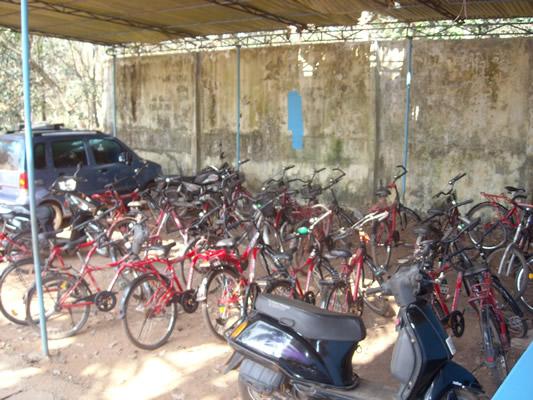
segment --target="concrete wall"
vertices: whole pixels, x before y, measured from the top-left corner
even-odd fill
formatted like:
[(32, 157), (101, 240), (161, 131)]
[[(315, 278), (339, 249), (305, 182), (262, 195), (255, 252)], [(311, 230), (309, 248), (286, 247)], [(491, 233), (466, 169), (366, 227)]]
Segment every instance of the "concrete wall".
[[(369, 204), (373, 189), (381, 179), (388, 180), (402, 159), (407, 41), (381, 43), (311, 45), (241, 50), (241, 107), (242, 157), (253, 159), (244, 169), (250, 182), (254, 186), (288, 163), (296, 163), (295, 173), (306, 174), (315, 166), (340, 166), (349, 174), (339, 187), (343, 200), (354, 206)], [(413, 53), (413, 80), (410, 125), (407, 202), (417, 208), (429, 207), (431, 194), (440, 190), (451, 176), (463, 171), (468, 172), (468, 178), (459, 186), (460, 198), (477, 197), (481, 190), (498, 192), (507, 184), (533, 186), (533, 39), (438, 41), (415, 41)], [(235, 50), (194, 54), (119, 59), (117, 79), (119, 136), (142, 154), (163, 164), (167, 172), (189, 173), (206, 164), (216, 162), (220, 148), (233, 160), (235, 151), (236, 111), (236, 75)], [(304, 146), (301, 151), (292, 149), (292, 134), (288, 128), (287, 93), (296, 89), (302, 97), (304, 124)]]

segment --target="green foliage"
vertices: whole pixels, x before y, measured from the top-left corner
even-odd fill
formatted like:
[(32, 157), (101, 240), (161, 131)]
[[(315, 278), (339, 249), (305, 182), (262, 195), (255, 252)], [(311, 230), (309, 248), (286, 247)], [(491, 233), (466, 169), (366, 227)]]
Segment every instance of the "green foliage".
[[(31, 57), (32, 117), (34, 124), (40, 122), (63, 122), (67, 127), (88, 128), (97, 128), (101, 126), (102, 103), (105, 51), (103, 47), (90, 44), (37, 36), (32, 36), (30, 40), (31, 46)], [(9, 30), (0, 30), (0, 128), (16, 128), (23, 120), (23, 105), (21, 59), (20, 34)]]

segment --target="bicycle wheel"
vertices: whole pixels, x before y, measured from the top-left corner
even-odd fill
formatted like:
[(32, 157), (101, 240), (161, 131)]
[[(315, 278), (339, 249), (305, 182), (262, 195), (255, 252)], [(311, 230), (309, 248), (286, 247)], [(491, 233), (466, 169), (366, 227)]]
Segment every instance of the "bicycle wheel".
[[(87, 283), (81, 278), (66, 274), (55, 273), (43, 278), (42, 283), (43, 295), (43, 299), (47, 330), (49, 339), (60, 339), (72, 336), (82, 329), (89, 317), (90, 312), (89, 297), (91, 293)], [(26, 303), (26, 317), (29, 325), (35, 326), (39, 326), (39, 303), (35, 284), (28, 292)]]
[(381, 293), (367, 294), (366, 290), (380, 287), (383, 280), (383, 278), (371, 259), (367, 257), (364, 261), (361, 276), (361, 281), (360, 285), (363, 289), (363, 299), (365, 304), (376, 314), (386, 317), (390, 316), (393, 311), (387, 297)]
[(134, 218), (128, 217), (124, 217), (113, 224), (108, 233), (108, 238), (114, 243), (113, 247), (117, 257), (123, 256), (129, 253), (131, 249), (132, 245), (133, 233), (133, 227), (136, 222)]
[(0, 312), (10, 321), (19, 325), (26, 325), (26, 296), (28, 291), (35, 282), (35, 276), (32, 260), (20, 260), (9, 264), (0, 276)]
[(199, 298), (205, 298), (202, 302), (202, 313), (205, 321), (209, 329), (217, 339), (224, 341), (224, 333), (234, 325), (241, 317), (244, 292), (242, 289), (238, 275), (233, 269), (227, 268), (222, 268), (211, 271), (202, 284), (199, 290)]
[(504, 218), (508, 211), (505, 207), (497, 203), (486, 202), (482, 202), (471, 208), (466, 215), (468, 219), (473, 220), (479, 217), (480, 221), (476, 228), (468, 231), (469, 239), (475, 244), (479, 244), (482, 239), (482, 248), (489, 250), (495, 249), (506, 243), (508, 238), (508, 232), (505, 226), (502, 222), (502, 218)]
[(289, 280), (285, 279), (276, 279), (267, 286), (266, 292), (269, 294), (273, 294), (278, 296), (285, 297), (293, 299), (299, 299), (297, 291), (294, 285)]
[(416, 240), (416, 235), (414, 235), (414, 228), (420, 224), (421, 220), (417, 213), (413, 210), (405, 206), (401, 205), (397, 216), (396, 227), (397, 231), (399, 232), (400, 238), (404, 245), (413, 246)]
[(516, 277), (515, 288), (522, 294), (519, 296), (519, 300), (530, 313), (533, 313), (533, 257), (531, 257), (524, 268), (520, 269)]
[(492, 281), (493, 294), (494, 294), (496, 302), (496, 306), (503, 315), (508, 326), (509, 332), (512, 337), (522, 338), (526, 336), (528, 331), (527, 321), (523, 318), (523, 314), (517, 302), (513, 299), (511, 295), (501, 283), (497, 277), (493, 276)]
[[(193, 265), (191, 258), (184, 258), (179, 265), (179, 279), (184, 284), (187, 289), (197, 289), (206, 273), (211, 269), (208, 268), (199, 268), (198, 263), (202, 263), (202, 261), (198, 260), (196, 265)], [(209, 243), (205, 237), (198, 237), (191, 240), (182, 253), (183, 256), (194, 250), (197, 254), (209, 248)]]
[(501, 340), (499, 324), (493, 310), (488, 306), (484, 306), (481, 312), (481, 330), (483, 345), (483, 350), (485, 354), (485, 363), (494, 382), (498, 387), (508, 374), (507, 363), (504, 347)]
[(372, 225), (372, 231), (370, 241), (369, 240), (371, 251), (372, 259), (379, 265), (387, 268), (391, 258), (391, 251), (392, 249), (391, 242), (389, 239), (389, 229), (386, 219), (385, 221), (375, 222)]
[[(347, 229), (354, 225), (356, 221), (355, 217), (353, 216), (347, 211), (341, 208), (340, 208), (333, 214), (332, 225), (329, 233), (334, 233), (343, 228)], [(358, 233), (354, 232), (346, 237), (338, 241), (338, 243), (341, 243), (342, 248), (350, 249), (353, 248), (359, 239), (357, 234)]]
[(4, 254), (12, 258), (19, 257), (24, 257), (31, 256), (32, 252), (32, 244), (31, 231), (22, 231), (10, 237), (11, 241), (7, 242), (4, 250)]
[(169, 281), (164, 282), (158, 277), (152, 274), (146, 274), (137, 278), (132, 284), (125, 295), (122, 312), (123, 314), (123, 325), (128, 339), (136, 346), (142, 349), (149, 350), (157, 349), (167, 342), (174, 328), (178, 314), (177, 303), (169, 301)]
[[(533, 311), (533, 297), (531, 297), (533, 289), (529, 287), (533, 284), (533, 275), (530, 279), (529, 273), (520, 274), (521, 271), (529, 271), (528, 264), (522, 252), (511, 243), (506, 247), (501, 247), (493, 251), (487, 258), (487, 262), (492, 272), (496, 274), (513, 298), (524, 303), (527, 308)], [(521, 298), (523, 295), (524, 299)]]
[(354, 302), (352, 293), (350, 287), (350, 285), (343, 281), (341, 281), (331, 288), (326, 297), (325, 306), (325, 310), (342, 313), (350, 313), (360, 317), (363, 312), (363, 305), (364, 303), (361, 296)]

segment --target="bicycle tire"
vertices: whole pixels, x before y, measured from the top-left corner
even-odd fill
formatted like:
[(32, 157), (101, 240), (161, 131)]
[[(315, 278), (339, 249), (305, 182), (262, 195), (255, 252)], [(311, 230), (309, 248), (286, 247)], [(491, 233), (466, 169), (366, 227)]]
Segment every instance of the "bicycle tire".
[(362, 294), (360, 291), (360, 297), (358, 300), (360, 307), (354, 307), (353, 297), (350, 286), (346, 281), (339, 281), (329, 290), (327, 294), (324, 308), (329, 311), (348, 314), (349, 313), (358, 316), (362, 316), (364, 308), (364, 302), (362, 298)]
[[(11, 241), (8, 241), (4, 249), (4, 254), (12, 258), (26, 256), (31, 256), (32, 252), (32, 242), (31, 231), (26, 231), (26, 230), (17, 233), (11, 237), (10, 236)], [(23, 249), (19, 249), (16, 244), (23, 247)]]
[(418, 226), (421, 221), (420, 217), (415, 211), (408, 207), (400, 205), (397, 220), (396, 226), (398, 231), (399, 231), (400, 237), (404, 245), (414, 245), (416, 238), (413, 231), (416, 226)]
[(370, 309), (370, 310), (379, 315), (385, 317), (390, 317), (393, 311), (387, 297), (381, 293), (377, 293), (369, 295), (367, 294), (366, 290), (380, 286), (383, 281), (383, 278), (375, 273), (377, 267), (373, 264), (373, 260), (368, 257), (366, 257), (363, 264), (363, 269), (361, 279), (361, 285), (364, 290), (363, 293), (363, 301)]
[(521, 251), (515, 247), (512, 242), (508, 246), (498, 248), (491, 252), (487, 258), (487, 262), (492, 272), (498, 277), (514, 299), (523, 303), (525, 307), (529, 309), (533, 312), (533, 307), (529, 307), (529, 302), (533, 302), (533, 296), (528, 300), (529, 296), (527, 293), (525, 299), (520, 298), (533, 283), (532, 279), (526, 280), (530, 274), (519, 276), (520, 271), (529, 269), (527, 261)]
[[(43, 299), (48, 337), (50, 339), (63, 339), (74, 335), (84, 327), (90, 315), (90, 304), (77, 307), (74, 306), (77, 301), (83, 299), (90, 297), (91, 293), (90, 289), (87, 283), (82, 279), (69, 274), (59, 273), (52, 273), (42, 279)], [(29, 289), (26, 301), (26, 316), (29, 326), (38, 327), (39, 323), (39, 305), (36, 287), (35, 285)], [(63, 298), (66, 292), (70, 294), (67, 299)], [(80, 316), (76, 321), (75, 319), (76, 314)], [(76, 309), (80, 311), (76, 313), (72, 312)]]
[[(179, 279), (184, 285), (187, 289), (197, 289), (201, 282), (201, 278), (199, 281), (196, 277), (205, 275), (210, 269), (200, 268), (196, 265), (192, 265), (192, 260), (189, 258), (184, 258), (179, 265)], [(207, 249), (209, 246), (209, 244), (205, 237), (200, 236), (193, 239), (189, 243), (183, 251), (181, 255), (185, 255), (195, 247), (198, 249)], [(189, 273), (191, 273), (190, 268), (193, 268), (192, 275), (192, 281), (189, 287)], [(200, 260), (196, 261), (200, 263)]]
[(533, 257), (526, 262), (526, 266), (519, 271), (516, 277), (516, 286), (517, 290), (521, 291), (519, 298), (520, 302), (529, 313), (533, 313)]
[(497, 302), (497, 307), (504, 316), (505, 317), (509, 332), (512, 337), (522, 338), (526, 336), (528, 331), (528, 326), (526, 321), (523, 317), (523, 313), (515, 299), (513, 299), (511, 295), (495, 275), (492, 278), (492, 286), (494, 295)]
[(108, 238), (112, 241), (115, 242), (113, 246), (116, 251), (116, 257), (124, 256), (129, 253), (131, 249), (131, 245), (130, 241), (132, 238), (132, 227), (136, 222), (135, 218), (129, 217), (123, 217), (115, 222), (110, 228), (107, 234)]
[[(225, 341), (224, 333), (229, 329), (240, 319), (242, 311), (241, 308), (244, 301), (238, 273), (229, 267), (222, 267), (213, 270), (205, 277), (199, 290), (199, 296), (202, 300), (202, 312), (205, 323), (213, 335), (221, 341)], [(221, 290), (220, 294), (216, 294)]]
[(266, 289), (266, 293), (298, 300), (300, 299), (294, 284), (290, 281), (286, 279), (276, 279), (269, 283)]
[(494, 383), (498, 386), (500, 385), (507, 375), (507, 362), (504, 348), (501, 339), (496, 316), (494, 312), (490, 306), (486, 305), (481, 311), (480, 325), (482, 337), (482, 343), (485, 356), (485, 364)]
[(33, 265), (33, 260), (29, 259), (25, 259), (11, 263), (5, 268), (0, 276), (0, 312), (10, 321), (19, 325), (27, 325), (26, 314), (26, 296), (28, 291), (35, 282), (35, 277)]
[[(480, 217), (480, 224), (475, 228), (468, 231), (469, 238), (474, 244), (478, 245), (482, 239), (483, 241), (482, 248), (488, 250), (493, 250), (505, 244), (508, 239), (508, 232), (505, 226), (501, 221), (501, 217), (507, 213), (508, 209), (501, 204), (488, 202), (481, 202), (472, 207), (467, 213), (466, 216), (470, 221)], [(490, 229), (491, 229), (490, 233), (484, 234)]]
[(384, 221), (374, 222), (371, 229), (370, 246), (372, 258), (378, 265), (388, 268), (389, 263), (391, 258), (392, 248), (391, 243), (387, 243), (387, 239), (389, 235), (389, 228), (386, 220)]
[[(173, 302), (169, 302), (167, 295), (169, 289), (170, 281), (163, 277), (159, 277), (153, 274), (144, 274), (134, 280), (125, 295), (122, 308), (123, 322), (123, 326), (127, 337), (135, 346), (145, 350), (153, 350), (159, 348), (167, 342), (172, 333), (175, 326), (178, 315), (177, 303)], [(142, 335), (148, 320), (153, 327), (153, 322), (158, 320), (163, 321), (160, 329), (156, 328), (153, 340), (146, 339)], [(135, 319), (134, 315), (140, 315), (142, 324), (139, 332), (134, 328)], [(131, 304), (139, 300), (141, 304)], [(161, 278), (165, 279), (163, 283)]]

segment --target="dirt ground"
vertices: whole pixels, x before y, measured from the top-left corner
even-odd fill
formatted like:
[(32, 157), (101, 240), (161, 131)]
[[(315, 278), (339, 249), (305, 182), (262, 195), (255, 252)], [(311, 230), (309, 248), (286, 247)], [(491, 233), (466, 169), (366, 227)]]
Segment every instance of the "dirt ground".
[[(191, 315), (180, 313), (175, 330), (168, 343), (157, 351), (146, 351), (135, 348), (127, 339), (116, 309), (108, 313), (92, 311), (86, 327), (75, 337), (50, 342), (51, 358), (42, 359), (38, 332), (26, 327), (16, 326), (0, 316), (0, 400), (59, 399), (116, 399), (229, 400), (238, 399), (237, 386), (237, 372), (222, 375), (221, 368), (230, 354), (228, 346), (214, 339), (205, 326), (200, 311)], [(354, 369), (362, 377), (393, 388), (398, 386), (388, 372), (393, 347), (396, 337), (393, 318), (376, 317), (367, 307), (364, 318), (369, 335), (353, 358)], [(454, 339), (457, 349), (456, 361), (475, 373), (490, 396), (496, 389), (490, 382), (486, 368), (481, 366), (481, 346), (477, 316), (467, 311), (467, 325), (464, 337)], [(509, 359), (512, 366), (530, 340), (521, 340), (511, 349)]]

